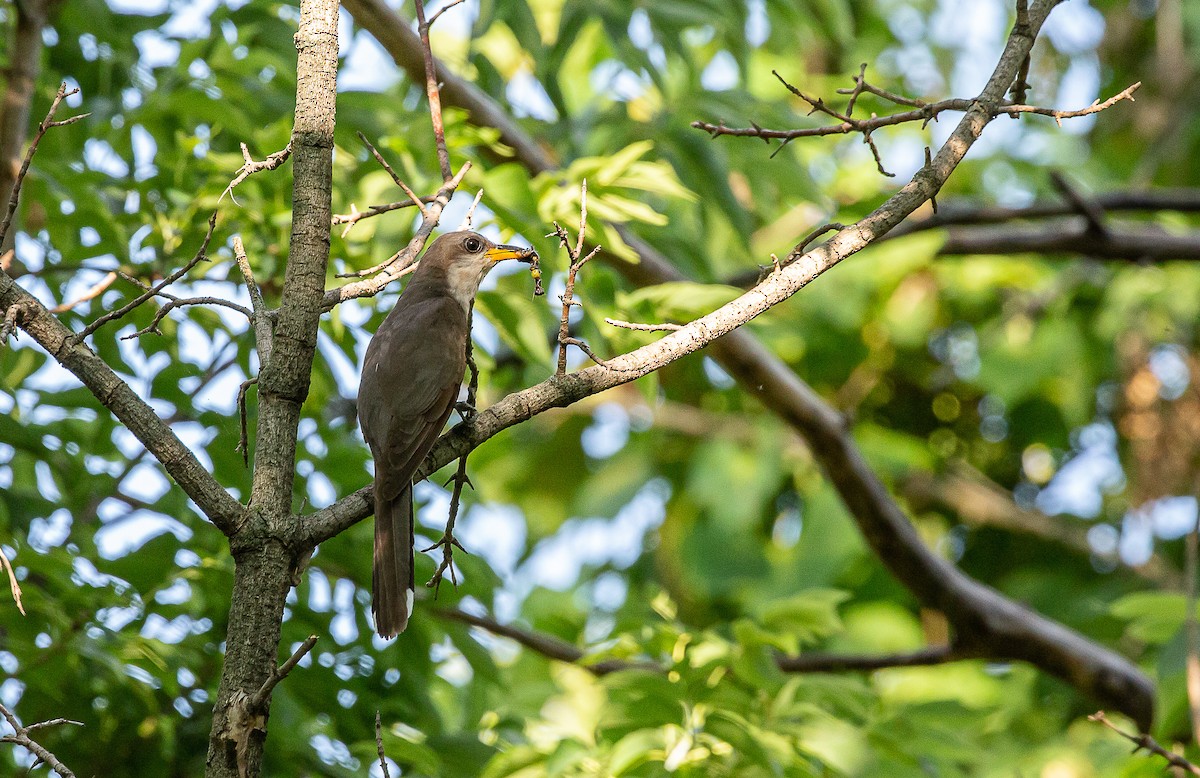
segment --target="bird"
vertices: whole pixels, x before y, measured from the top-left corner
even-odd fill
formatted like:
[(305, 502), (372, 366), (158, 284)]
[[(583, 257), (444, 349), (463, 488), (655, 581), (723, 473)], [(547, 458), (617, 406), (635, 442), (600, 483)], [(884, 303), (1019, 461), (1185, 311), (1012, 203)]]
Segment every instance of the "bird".
[(536, 256), (532, 249), (496, 244), (474, 231), (457, 231), (441, 235), (428, 247), (395, 306), (370, 339), (364, 358), (357, 403), (360, 426), (375, 463), (374, 484), (375, 525), (372, 582), (372, 610), (378, 635), (388, 639), (404, 631), (412, 614), (415, 592), (413, 545), (414, 537), (412, 490), (414, 476), (456, 406), (465, 371), (471, 310), (482, 279), (497, 262), (512, 259), (532, 262)]

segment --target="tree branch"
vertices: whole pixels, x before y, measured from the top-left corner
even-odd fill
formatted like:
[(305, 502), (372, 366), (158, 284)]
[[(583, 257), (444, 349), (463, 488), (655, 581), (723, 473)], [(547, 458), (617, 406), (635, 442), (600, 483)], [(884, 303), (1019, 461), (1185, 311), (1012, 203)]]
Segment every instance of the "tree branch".
[[(458, 609), (433, 609), (434, 616), (483, 629), (495, 635), (507, 638), (547, 658), (567, 663), (580, 665), (597, 676), (602, 676), (612, 672), (634, 669), (652, 672), (664, 672), (669, 668), (659, 663), (648, 660), (607, 659), (596, 662), (585, 662), (586, 651), (555, 636), (501, 623), (490, 617), (471, 614)], [(893, 667), (929, 666), (972, 658), (961, 654), (949, 646), (927, 648), (907, 653), (879, 655), (849, 655), (814, 652), (793, 656), (777, 655), (774, 661), (781, 671), (792, 673), (866, 672)]]
[(26, 726), (22, 726), (13, 713), (4, 705), (0, 703), (0, 713), (14, 730), (14, 735), (0, 736), (0, 742), (7, 742), (19, 745), (28, 750), (63, 778), (75, 778), (74, 773), (63, 764), (53, 753), (33, 740), (28, 733), (35, 729), (66, 724), (83, 726), (82, 722), (59, 718)]
[(1074, 254), (1103, 259), (1143, 263), (1178, 260), (1200, 260), (1200, 232), (1174, 234), (1160, 228), (1107, 225), (1105, 232), (1096, 232), (1086, 219), (1081, 219), (1074, 223), (1056, 224), (1042, 229), (994, 228), (953, 229), (949, 232), (946, 241), (939, 249), (939, 255), (983, 254), (987, 255), (1038, 254)]
[[(979, 657), (1025, 660), (1065, 680), (1084, 693), (1108, 701), (1140, 721), (1149, 721), (1153, 706), (1153, 686), (1139, 670), (1122, 657), (1012, 601), (967, 576), (927, 548), (850, 438), (843, 419), (751, 334), (712, 326), (731, 310), (728, 305), (645, 348), (613, 360), (624, 366), (644, 358), (666, 360), (675, 349), (686, 352), (689, 339), (727, 334), (709, 345), (711, 355), (751, 394), (803, 434), (881, 561), (925, 604), (943, 611)], [(1029, 10), (1030, 28), (1013, 31), (999, 63), (976, 105), (971, 107), (929, 166), (870, 216), (767, 279), (764, 284), (731, 304), (740, 316), (812, 279), (822, 263), (839, 260), (876, 238), (933, 195), (990, 119), (991, 108), (1005, 95), (1054, 1), (1043, 0)], [(433, 450), (418, 478), (500, 431), (545, 409), (568, 404), (611, 381), (619, 383), (637, 376), (596, 367), (555, 379), (511, 396), (445, 436)], [(442, 96), (448, 103), (468, 109), (473, 122), (494, 125), (532, 174), (550, 169), (550, 161), (543, 149), (505, 115), (490, 123), (498, 110), (494, 101), (444, 71)], [(370, 30), (406, 71), (419, 53), (417, 38), (381, 0), (344, 0), (357, 22)], [(628, 281), (641, 286), (685, 279), (669, 261), (627, 228), (617, 226), (620, 235), (641, 261), (613, 263)], [(308, 542), (318, 542), (371, 513), (366, 488), (302, 519)]]

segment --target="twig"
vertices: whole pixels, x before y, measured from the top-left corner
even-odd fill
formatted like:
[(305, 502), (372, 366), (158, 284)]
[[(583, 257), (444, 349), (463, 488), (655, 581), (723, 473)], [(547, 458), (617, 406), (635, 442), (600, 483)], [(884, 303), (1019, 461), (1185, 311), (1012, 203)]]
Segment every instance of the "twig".
[(1099, 204), (1083, 196), (1060, 171), (1052, 170), (1049, 174), (1051, 183), (1062, 196), (1087, 222), (1089, 230), (1101, 238), (1108, 238), (1111, 234), (1105, 223), (1105, 217), (1103, 209)]
[(80, 304), (91, 300), (103, 293), (116, 279), (118, 276), (115, 271), (110, 271), (105, 275), (95, 284), (76, 299), (59, 305), (49, 309), (51, 313), (60, 314), (70, 310)]
[[(815, 127), (781, 130), (764, 128), (756, 124), (745, 128), (733, 128), (721, 123), (694, 121), (691, 126), (706, 132), (715, 138), (721, 136), (750, 137), (781, 140), (784, 144), (796, 138), (824, 136), (838, 134), (861, 133), (879, 164), (879, 154), (870, 136), (876, 129), (906, 123), (935, 121), (940, 114), (947, 111), (967, 111), (976, 103), (975, 99), (953, 98), (931, 103), (905, 98), (875, 87), (864, 81), (851, 90), (837, 90), (856, 98), (862, 92), (868, 92), (901, 105), (911, 106), (913, 110), (880, 116), (873, 115), (868, 119), (856, 119), (829, 106), (821, 98), (808, 95), (789, 83), (777, 71), (771, 71), (787, 89), (813, 107), (811, 113), (823, 113), (837, 120), (837, 124)], [(1074, 118), (1096, 113), (1126, 99), (1133, 100), (1132, 95), (1141, 85), (1140, 81), (1105, 101), (1097, 101), (1087, 108), (1069, 111), (1002, 101), (990, 108), (990, 117), (1002, 115), (1016, 116), (1024, 112), (1053, 117), (1061, 126), (1062, 119)]]
[(385, 262), (367, 270), (351, 274), (343, 274), (338, 277), (353, 275), (367, 275), (380, 271), (386, 271), (375, 278), (360, 280), (326, 292), (322, 304), (323, 310), (329, 310), (344, 301), (376, 294), (390, 283), (404, 275), (413, 264), (429, 236), (436, 226), (445, 207), (471, 166), (469, 161), (464, 163), (457, 173), (439, 189), (423, 216), (421, 224), (408, 244)]
[(291, 156), (292, 144), (290, 140), (285, 148), (269, 155), (261, 163), (253, 160), (245, 143), (240, 144), (245, 163), (237, 172), (234, 178), (222, 193), (218, 200), (218, 205), (225, 196), (229, 195), (235, 204), (239, 204), (233, 194), (234, 188), (245, 180), (251, 175), (263, 171), (269, 171), (278, 168)]
[(426, 196), (415, 201), (410, 199), (372, 206), (364, 211), (358, 211), (356, 206), (351, 203), (351, 214), (335, 214), (332, 218), (332, 225), (343, 224), (347, 225), (340, 235), (345, 238), (353, 226), (360, 220), (376, 216), (396, 210), (412, 207), (421, 204), (428, 204), (434, 202), (435, 196)]
[(460, 230), (471, 230), (473, 226), (472, 222), (474, 213), (485, 191), (481, 188), (477, 192), (473, 200), (471, 205), (466, 212), (463, 219), (458, 228)]
[(249, 465), (248, 444), (248, 431), (246, 397), (249, 387), (258, 383), (258, 377), (240, 383), (237, 400), (240, 422), (240, 436), (239, 441), (234, 451), (242, 453), (244, 464), (247, 469)]
[(413, 191), (399, 176), (374, 145), (367, 138), (361, 131), (356, 133), (361, 142), (365, 144), (378, 163), (382, 166), (392, 179), (395, 184), (400, 187), (408, 197), (407, 203), (417, 205), (423, 217), (429, 218), (429, 213), (422, 198), (418, 197)]
[(390, 778), (390, 774), (388, 766), (382, 738), (381, 713), (377, 710), (375, 720), (375, 735), (376, 747), (383, 778)]
[(1166, 749), (1162, 746), (1149, 734), (1132, 734), (1124, 731), (1117, 727), (1108, 719), (1103, 711), (1099, 711), (1087, 717), (1091, 721), (1100, 723), (1135, 745), (1134, 752), (1143, 749), (1165, 759), (1171, 767), (1179, 768), (1193, 775), (1200, 776), (1200, 767), (1185, 758)]
[(210, 217), (207, 232), (200, 248), (193, 258), (182, 267), (140, 295), (132, 301), (119, 309), (104, 315), (78, 333), (72, 336), (72, 345), (82, 342), (86, 338), (108, 322), (119, 319), (154, 296), (158, 294), (166, 287), (185, 275), (201, 261), (207, 259), (206, 252), (216, 226), (217, 213), (215, 210)]
[[(454, 483), (446, 525), (442, 538), (421, 552), (427, 552), (439, 547), (443, 548), (443, 558), (426, 586), (434, 589), (434, 597), (437, 598), (445, 572), (449, 570), (452, 582), (456, 588), (458, 584), (453, 564), (453, 549), (456, 547), (464, 553), (470, 554), (454, 536), (454, 530), (461, 503), (462, 488), (467, 485), (474, 487), (466, 471), (468, 452), (460, 456), (456, 472), (447, 483)], [(479, 370), (473, 354), (473, 342), (469, 336), (466, 343), (466, 362), (470, 375), (468, 385), (466, 402), (458, 408), (465, 422), (471, 420), (477, 413), (476, 405), (479, 379)], [(468, 317), (468, 332), (473, 319), (473, 302)]]
[(4, 219), (0, 226), (0, 245), (2, 245), (7, 236), (18, 203), (23, 182), (41, 139), (49, 128), (70, 125), (91, 115), (87, 113), (75, 116), (65, 120), (54, 121), (53, 117), (62, 101), (67, 97), (77, 94), (79, 89), (68, 90), (65, 80), (60, 86), (46, 116), (40, 124), (28, 149), (15, 179)]
[(605, 318), (605, 322), (610, 325), (626, 329), (640, 331), (674, 331), (680, 329), (682, 325), (670, 323), (649, 324), (643, 323), (635, 323), (609, 318)]
[[(1200, 623), (1197, 618), (1198, 586), (1197, 576), (1200, 572), (1200, 514), (1185, 537), (1185, 563), (1186, 601), (1187, 612), (1185, 624), (1186, 630), (1186, 685), (1193, 738), (1193, 742), (1200, 743)], [(1200, 474), (1197, 474), (1197, 493), (1200, 494)]]
[(62, 718), (58, 718), (25, 726), (22, 726), (13, 713), (4, 705), (0, 703), (0, 713), (14, 729), (14, 735), (0, 736), (0, 742), (14, 743), (25, 748), (35, 755), (38, 759), (46, 764), (63, 778), (75, 778), (74, 773), (69, 769), (51, 752), (43, 746), (32, 740), (28, 733), (33, 730), (46, 727), (67, 724), (83, 726), (82, 722)]
[(453, 177), (445, 137), (439, 89), (436, 75), (436, 71), (429, 38), (430, 23), (426, 20), (424, 4), (423, 0), (415, 0), (416, 13), (418, 24), (418, 33), (421, 41), (426, 77), (426, 88), (440, 169), (444, 181), (448, 181)]
[(5, 569), (10, 585), (10, 590), (16, 606), (22, 617), (26, 615), (22, 602), (22, 591), (10, 562), (4, 552), (0, 547), (0, 565)]
[[(439, 617), (487, 630), (493, 634), (508, 638), (529, 649), (550, 659), (580, 665), (594, 674), (600, 676), (620, 670), (637, 669), (655, 672), (663, 672), (669, 668), (656, 662), (644, 660), (611, 659), (593, 663), (585, 663), (586, 651), (555, 636), (498, 622), (494, 618), (472, 614), (458, 609), (434, 609), (433, 613)], [(907, 667), (936, 665), (971, 658), (951, 646), (936, 646), (907, 653), (876, 655), (847, 655), (812, 653), (795, 656), (776, 655), (775, 662), (781, 671), (794, 673), (868, 672), (891, 667)]]
[(248, 704), (250, 711), (262, 711), (274, 688), (281, 681), (293, 670), (298, 663), (313, 647), (318, 640), (318, 636), (313, 634), (303, 641), (300, 645), (284, 663), (277, 668), (272, 669), (271, 673), (259, 689), (250, 699)]
[(449, 3), (437, 11), (433, 16), (429, 18), (427, 27), (431, 28), (442, 14), (465, 1), (463, 0), (452, 0), (454, 1)]
[(159, 290), (155, 295), (166, 299), (167, 303), (156, 311), (151, 323), (141, 330), (122, 336), (120, 340), (127, 340), (137, 338), (151, 333), (162, 336), (162, 331), (157, 327), (172, 309), (192, 305), (214, 305), (231, 309), (246, 316), (248, 320), (253, 320), (253, 314), (251, 310), (231, 301), (216, 297), (208, 296), (204, 297), (182, 298)]
[(606, 362), (596, 356), (582, 340), (570, 337), (569, 320), (571, 307), (581, 305), (574, 300), (574, 289), (578, 272), (585, 264), (596, 256), (600, 250), (600, 245), (595, 246), (586, 256), (581, 256), (585, 238), (587, 219), (587, 183), (585, 178), (581, 185), (579, 230), (573, 247), (565, 229), (555, 222), (553, 235), (557, 236), (561, 244), (568, 254), (569, 264), (564, 293), (560, 298), (562, 306), (558, 339), (559, 347), (556, 373), (559, 377), (566, 375), (566, 355), (568, 346), (573, 345), (580, 349), (599, 365), (607, 366)]
[(235, 235), (232, 242), (236, 261), (249, 294), (252, 308), (250, 318), (254, 331), (259, 360), (260, 373), (269, 361), (273, 344), (273, 323), (263, 298), (261, 290), (254, 277), (240, 236)]

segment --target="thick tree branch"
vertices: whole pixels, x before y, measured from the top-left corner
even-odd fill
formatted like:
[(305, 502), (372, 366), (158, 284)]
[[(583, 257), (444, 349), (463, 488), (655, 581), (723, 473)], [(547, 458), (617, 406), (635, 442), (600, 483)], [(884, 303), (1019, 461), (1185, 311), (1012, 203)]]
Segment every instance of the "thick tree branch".
[[(881, 561), (925, 603), (946, 613), (970, 654), (995, 659), (1022, 659), (1066, 680), (1079, 690), (1120, 708), (1141, 722), (1150, 721), (1154, 691), (1148, 679), (1125, 659), (969, 578), (928, 549), (848, 435), (844, 420), (750, 333), (733, 331), (734, 321), (744, 321), (800, 288), (822, 271), (880, 236), (933, 195), (991, 118), (991, 112), (1009, 88), (1054, 2), (1045, 0), (1029, 9), (1030, 28), (1013, 30), (997, 68), (978, 99), (928, 166), (877, 211), (771, 276), (748, 294), (653, 344), (611, 361), (629, 372), (594, 367), (541, 384), (507, 398), (450, 433), (433, 449), (421, 475), (425, 475), (502, 430), (550, 407), (566, 405), (587, 394), (633, 379), (653, 362), (665, 363), (710, 342), (710, 353), (748, 391), (806, 436), (821, 463)], [(345, 0), (357, 22), (373, 32), (401, 67), (422, 73), (408, 64), (421, 55), (416, 37), (380, 0)], [(307, 540), (318, 542), (370, 513), (367, 488), (305, 518)], [(632, 284), (651, 284), (683, 279), (680, 273), (655, 250), (625, 228), (620, 235), (642, 261), (615, 264)], [(442, 95), (447, 103), (467, 108), (476, 123), (496, 111), (495, 102), (446, 73)], [(541, 172), (550, 166), (544, 151), (506, 116), (495, 125), (531, 172)]]

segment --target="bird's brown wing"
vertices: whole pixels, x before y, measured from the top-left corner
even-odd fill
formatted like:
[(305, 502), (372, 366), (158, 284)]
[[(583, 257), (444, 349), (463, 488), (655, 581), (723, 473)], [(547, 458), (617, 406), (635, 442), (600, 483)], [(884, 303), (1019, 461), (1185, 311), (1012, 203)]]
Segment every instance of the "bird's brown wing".
[(411, 485), (413, 477), (449, 417), (460, 388), (465, 366), (466, 321), (464, 313), (452, 299), (440, 298), (412, 306), (398, 306), (374, 335), (365, 359), (359, 395), (360, 423), (375, 460), (375, 506), (376, 510), (372, 608), (379, 634), (387, 638), (405, 629), (410, 614), (415, 587), (412, 556), (413, 530)]

